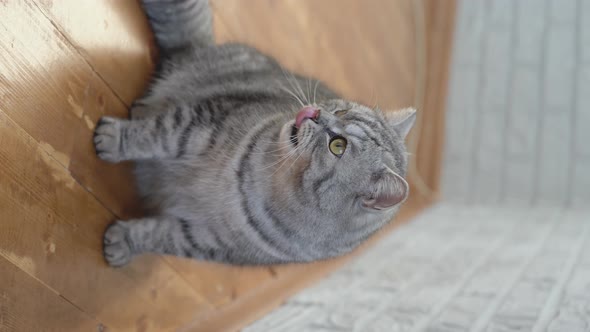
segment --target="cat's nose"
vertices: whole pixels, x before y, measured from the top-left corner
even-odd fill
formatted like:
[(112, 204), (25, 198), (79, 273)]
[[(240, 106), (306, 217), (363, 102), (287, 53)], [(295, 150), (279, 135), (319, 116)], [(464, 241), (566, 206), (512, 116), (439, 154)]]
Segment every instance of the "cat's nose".
[(298, 129), (304, 121), (308, 119), (316, 120), (319, 117), (320, 111), (319, 109), (313, 106), (304, 106), (298, 113), (296, 117), (296, 122), (295, 124)]

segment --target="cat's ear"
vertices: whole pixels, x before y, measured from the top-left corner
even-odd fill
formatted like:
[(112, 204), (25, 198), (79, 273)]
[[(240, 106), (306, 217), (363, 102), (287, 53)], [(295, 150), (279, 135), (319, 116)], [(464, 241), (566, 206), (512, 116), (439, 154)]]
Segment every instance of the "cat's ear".
[(406, 137), (413, 126), (415, 122), (416, 118), (416, 109), (412, 108), (406, 108), (400, 110), (385, 112), (385, 117), (388, 123), (400, 134), (402, 138)]
[(362, 204), (365, 208), (376, 210), (386, 210), (394, 207), (405, 201), (409, 193), (409, 186), (406, 180), (399, 175), (389, 169), (375, 182), (373, 192), (370, 196), (363, 199)]

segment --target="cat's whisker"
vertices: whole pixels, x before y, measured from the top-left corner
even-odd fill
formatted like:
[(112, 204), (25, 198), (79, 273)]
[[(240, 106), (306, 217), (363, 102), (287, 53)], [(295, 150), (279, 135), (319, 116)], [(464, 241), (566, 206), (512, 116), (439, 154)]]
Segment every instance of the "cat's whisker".
[(297, 146), (297, 147), (283, 158), (281, 159), (281, 163), (279, 166), (271, 175), (272, 176), (278, 172), (285, 164), (288, 160), (289, 159), (295, 155), (301, 150), (302, 150), (302, 146), (300, 145)]
[(274, 152), (278, 152), (286, 150), (293, 148), (287, 144), (289, 144), (289, 142), (281, 142), (281, 144), (285, 144), (285, 146), (283, 146), (277, 149), (268, 151), (253, 151), (252, 154), (257, 155), (265, 155), (267, 154), (272, 155), (276, 155), (278, 154), (273, 154)]
[[(291, 164), (287, 170), (288, 172), (292, 167), (305, 152), (305, 149), (303, 148), (301, 148), (302, 151), (301, 152), (297, 157)], [(300, 145), (303, 146), (303, 143)]]
[(297, 78), (292, 73), (288, 73), (291, 77), (302, 98), (306, 103), (307, 104), (309, 104), (309, 100), (307, 99), (303, 90)]
[[(299, 95), (298, 99), (302, 101), (302, 105), (303, 104), (303, 100), (305, 100), (305, 96), (302, 90), (293, 74), (287, 72), (284, 68), (280, 67), (282, 71), (285, 78), (293, 90)], [(292, 79), (295, 81), (294, 83), (290, 80)]]
[(313, 104), (316, 105), (316, 94), (318, 86), (320, 82), (319, 80), (316, 80), (316, 82), (313, 93)]
[(277, 161), (276, 161), (273, 163), (262, 168), (261, 170), (267, 169), (281, 163), (286, 160), (297, 152), (299, 147), (297, 147), (291, 151)]
[(291, 164), (287, 170), (287, 172), (293, 167), (300, 157), (304, 154), (305, 150), (306, 149), (300, 149), (302, 150), (297, 157)]
[[(294, 151), (293, 153), (289, 153), (286, 155), (282, 157), (277, 161), (273, 163), (261, 168), (261, 170), (265, 170), (273, 167), (279, 165), (278, 169), (280, 169), (284, 163), (285, 162), (291, 157), (294, 155)], [(271, 176), (275, 174), (276, 172), (276, 171), (272, 173)]]
[(303, 97), (303, 98), (307, 106), (310, 103), (296, 77), (292, 75), (293, 78), (295, 83), (298, 88), (300, 92)]
[(372, 89), (371, 98), (370, 97), (371, 102), (369, 103), (373, 104), (372, 110), (373, 109), (375, 109), (377, 105), (377, 101), (378, 101), (375, 87), (373, 85)]
[(307, 90), (308, 94), (307, 99), (309, 104), (311, 104), (311, 98), (312, 100), (311, 95), (312, 89), (311, 82), (311, 78), (308, 77), (307, 82)]
[(281, 86), (281, 89), (288, 93), (296, 99), (303, 108), (305, 105), (303, 101), (294, 93), (284, 87)]
[[(292, 151), (295, 152), (299, 152), (300, 149), (301, 151), (297, 157), (291, 164), (287, 170), (287, 171), (291, 169), (291, 168), (295, 163), (301, 156), (305, 151), (305, 149), (303, 143), (300, 143), (297, 147), (297, 148)], [(284, 163), (272, 174), (273, 175), (279, 171), (284, 165)], [(291, 157), (293, 155), (292, 153)], [(285, 161), (286, 163), (286, 160)]]

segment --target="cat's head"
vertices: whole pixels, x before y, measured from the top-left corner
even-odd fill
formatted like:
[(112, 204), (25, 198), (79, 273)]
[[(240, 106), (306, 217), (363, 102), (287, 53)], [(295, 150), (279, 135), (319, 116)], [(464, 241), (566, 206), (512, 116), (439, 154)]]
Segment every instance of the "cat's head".
[(384, 113), (355, 103), (341, 100), (333, 100), (318, 105), (303, 107), (292, 120), (286, 123), (281, 130), (280, 140), (286, 145), (284, 154), (291, 160), (290, 172), (285, 173), (292, 191), (296, 191), (299, 196), (310, 201), (318, 209), (330, 215), (347, 216), (386, 214), (400, 205), (409, 195), (409, 186), (404, 177), (406, 173), (408, 160), (404, 140), (412, 127), (416, 117), (414, 109), (406, 109)]

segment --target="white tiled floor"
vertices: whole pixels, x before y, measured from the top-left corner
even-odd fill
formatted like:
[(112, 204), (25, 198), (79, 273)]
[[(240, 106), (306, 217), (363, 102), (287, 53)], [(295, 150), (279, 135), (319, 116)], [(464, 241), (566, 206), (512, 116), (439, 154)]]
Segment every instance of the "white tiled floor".
[(534, 209), (502, 209), (441, 204), (429, 210), (415, 220), (395, 232), (357, 260), (315, 286), (297, 295), (271, 314), (249, 327), (245, 331), (495, 331), (590, 331), (590, 211), (542, 208)]

